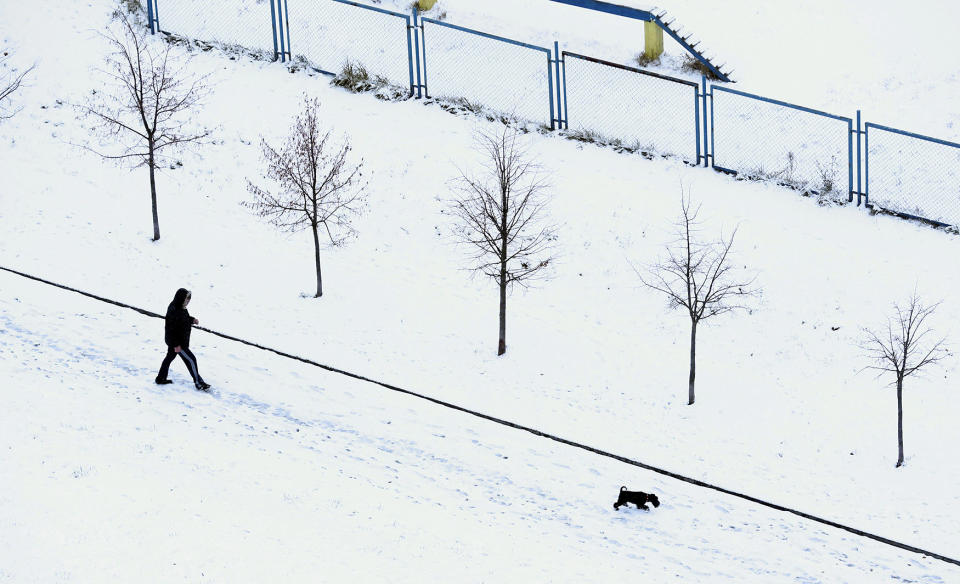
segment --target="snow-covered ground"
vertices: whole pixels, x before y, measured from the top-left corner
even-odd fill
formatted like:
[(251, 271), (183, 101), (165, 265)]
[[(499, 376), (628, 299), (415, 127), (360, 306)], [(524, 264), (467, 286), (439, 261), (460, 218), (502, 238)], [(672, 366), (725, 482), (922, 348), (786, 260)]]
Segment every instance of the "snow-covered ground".
[[(89, 132), (70, 105), (101, 84), (91, 69), (101, 63), (111, 0), (96, 0), (63, 8), (0, 1), (0, 40), (20, 62), (39, 62), (29, 86), (16, 95), (24, 111), (0, 125), (0, 263), (160, 312), (180, 285), (195, 291), (191, 311), (210, 327), (954, 557), (960, 555), (957, 358), (905, 385), (906, 466), (896, 470), (896, 401), (887, 381), (864, 371), (860, 327), (882, 325), (891, 305), (917, 288), (928, 300), (943, 300), (934, 325), (945, 335), (960, 316), (957, 236), (849, 207), (824, 206), (773, 185), (741, 182), (671, 160), (654, 161), (532, 133), (531, 146), (551, 176), (551, 217), (561, 226), (555, 279), (534, 290), (515, 292), (508, 303), (508, 353), (496, 359), (496, 291), (490, 282), (470, 278), (449, 235), (449, 181), (477, 161), (469, 146), (478, 122), (414, 100), (392, 104), (330, 88), (327, 78), (212, 52), (197, 52), (192, 67), (213, 76), (213, 93), (194, 121), (215, 129), (215, 142), (159, 177), (161, 240), (152, 242), (146, 173), (115, 167), (78, 148)], [(683, 485), (200, 334), (193, 347), (218, 396), (195, 395), (175, 363), (176, 385), (159, 389), (151, 383), (162, 354), (161, 323), (5, 276), (0, 277), (3, 407), (0, 420), (0, 558), (0, 576), (12, 581), (217, 580), (311, 579), (324, 570), (334, 582), (354, 568), (367, 580), (422, 580), (424, 574), (456, 580), (615, 580), (627, 573), (685, 581), (870, 581), (894, 578), (949, 582), (959, 576), (953, 568)], [(246, 179), (260, 177), (259, 138), (281, 141), (305, 91), (320, 98), (331, 125), (350, 134), (370, 173), (370, 209), (352, 246), (323, 252), (325, 295), (315, 300), (310, 237), (278, 233), (245, 211)], [(720, 319), (699, 332), (697, 405), (686, 407), (687, 323), (654, 293), (641, 287), (633, 269), (657, 258), (678, 212), (681, 183), (693, 191), (713, 232), (738, 226), (737, 260), (756, 273), (765, 295), (754, 311)], [(662, 493), (664, 505), (650, 513), (612, 511), (612, 498), (621, 484)], [(897, 101), (949, 66), (949, 54), (938, 54), (915, 75), (919, 85), (879, 95), (869, 80), (845, 93)], [(928, 104), (904, 100), (931, 121), (950, 119), (949, 100)], [(782, 7), (766, 23), (795, 23), (808, 9)], [(957, 9), (944, 5), (933, 22), (947, 22)], [(927, 95), (952, 87), (948, 73)], [(489, 12), (509, 27), (511, 12)]]
[[(885, 88), (875, 90), (899, 103), (919, 104), (925, 123), (884, 106), (862, 111), (866, 135), (854, 134), (860, 105), (849, 98), (864, 99), (856, 91), (829, 93), (854, 84), (841, 69), (857, 56), (861, 42), (831, 42), (834, 61), (817, 60), (818, 70), (807, 72), (798, 86), (796, 70), (779, 79), (784, 62), (801, 68), (811, 57), (805, 50), (811, 41), (784, 46), (781, 39), (755, 35), (747, 20), (732, 22), (725, 20), (737, 9), (722, 5), (707, 11), (709, 19), (700, 19), (681, 3), (674, 7), (720, 41), (735, 61), (760, 66), (733, 88), (724, 84), (710, 84), (708, 104), (699, 103), (700, 74), (682, 69), (686, 50), (670, 40), (666, 55), (648, 68), (686, 79), (689, 85), (638, 73), (619, 65), (634, 65), (643, 23), (547, 0), (502, 5), (471, 2), (438, 2), (427, 14), (415, 43), (408, 30), (413, 11), (397, 0), (376, 6), (328, 1), (299, 5), (285, 15), (292, 58), (324, 71), (340, 71), (347, 62), (361, 65), (404, 89), (418, 81), (429, 96), (460, 100), (552, 127), (558, 115), (571, 132), (600, 141), (617, 142), (635, 150), (677, 155), (695, 163), (706, 150), (715, 166), (756, 177), (774, 177), (799, 189), (821, 192), (836, 200), (846, 200), (851, 192), (865, 193), (879, 207), (953, 225), (960, 225), (960, 146), (914, 136), (917, 131), (958, 142), (949, 113), (957, 89), (950, 56), (957, 48), (938, 43), (946, 58), (934, 57), (923, 67), (900, 57), (919, 47), (934, 49), (915, 38), (935, 31), (928, 21), (890, 31), (882, 12), (878, 16), (875, 59), (886, 59), (883, 71), (866, 71), (865, 87), (877, 82), (875, 75), (905, 76), (926, 84), (924, 99)], [(175, 34), (259, 48), (269, 47), (271, 30), (268, 6), (261, 0), (230, 0), (214, 7), (185, 0), (161, 0), (159, 26)], [(844, 8), (799, 6), (775, 12), (811, 38), (830, 38), (831, 28), (852, 26)], [(557, 83), (550, 57), (555, 47), (574, 51), (564, 59), (563, 82)], [(678, 16), (665, 16), (684, 36), (696, 33)], [(784, 26), (767, 26), (764, 30), (780, 35)], [(770, 103), (769, 98), (793, 102), (797, 106)], [(704, 50), (719, 65), (723, 56)], [(855, 6), (860, 11), (876, 10), (876, 5)], [(946, 6), (935, 7), (938, 13), (950, 14)], [(887, 59), (886, 49), (893, 46), (896, 54)]]
[[(218, 390), (210, 396), (183, 385), (159, 388), (151, 383), (159, 321), (0, 272), (1, 373), (6, 385), (0, 464), (0, 582), (346, 582), (552, 582), (616, 582), (628, 577), (648, 582), (858, 582), (891, 581), (948, 582), (960, 577), (960, 569), (726, 496), (715, 494), (540, 438), (199, 332), (207, 377), (216, 376)], [(661, 506), (651, 511), (611, 508), (621, 481), (659, 493)]]

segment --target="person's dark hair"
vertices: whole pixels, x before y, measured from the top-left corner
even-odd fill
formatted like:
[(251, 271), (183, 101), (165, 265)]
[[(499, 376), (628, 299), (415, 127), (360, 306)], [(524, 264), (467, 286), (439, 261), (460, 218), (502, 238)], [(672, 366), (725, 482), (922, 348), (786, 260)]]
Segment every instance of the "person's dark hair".
[(190, 291), (184, 288), (179, 288), (175, 294), (172, 304), (178, 308), (182, 308), (187, 297), (191, 295)]

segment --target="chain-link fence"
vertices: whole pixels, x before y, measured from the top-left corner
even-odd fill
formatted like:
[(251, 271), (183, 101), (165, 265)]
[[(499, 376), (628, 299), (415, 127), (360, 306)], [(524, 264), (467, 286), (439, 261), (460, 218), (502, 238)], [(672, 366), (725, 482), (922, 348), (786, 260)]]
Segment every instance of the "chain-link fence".
[(865, 165), (866, 175), (866, 193), (869, 203), (894, 212), (930, 220), (949, 225), (960, 225), (960, 144), (938, 140), (883, 126), (868, 123), (865, 127), (866, 131)]
[(302, 57), (328, 73), (339, 74), (348, 63), (365, 69), (371, 77), (380, 76), (391, 84), (403, 87), (413, 86), (411, 58), (411, 16), (383, 9), (336, 0), (298, 0), (289, 2), (287, 12), (290, 48), (293, 57)]
[[(856, 130), (852, 119), (715, 85), (700, 92), (697, 84), (569, 52), (553, 50), (426, 18), (417, 19), (415, 9), (408, 15), (346, 0), (220, 0), (215, 6), (195, 0), (149, 0), (154, 13), (149, 21), (162, 31), (197, 39), (274, 52), (277, 59), (300, 58), (331, 74), (339, 73), (347, 63), (364, 68), (372, 78), (381, 77), (391, 84), (425, 91), (427, 96), (458, 100), (466, 110), (486, 110), (554, 127), (556, 122), (589, 140), (622, 144), (625, 148), (677, 156), (695, 164), (704, 159), (720, 170), (775, 182), (844, 202), (866, 194), (869, 203), (900, 214), (944, 224), (960, 225), (960, 144), (868, 123), (861, 131), (858, 113)], [(866, 148), (853, 148), (853, 136), (866, 137)], [(866, 189), (860, 190), (861, 171), (866, 179)], [(852, 178), (856, 166), (856, 190)]]
[(813, 191), (846, 202), (852, 190), (851, 178), (852, 160), (852, 119), (765, 98), (713, 85), (711, 119), (713, 167), (758, 179), (768, 179), (805, 191)]
[(215, 42), (275, 52), (273, 19), (271, 11), (272, 0), (221, 0), (216, 3), (203, 2), (195, 0), (154, 0), (158, 28), (162, 31), (177, 35), (211, 42)]
[(564, 51), (563, 58), (566, 79), (565, 106), (568, 128), (591, 138), (595, 135), (603, 141), (618, 141), (627, 147), (647, 152), (679, 156), (696, 165), (699, 158), (699, 111), (698, 88), (696, 83), (672, 78)]
[(549, 126), (553, 118), (551, 50), (424, 18), (423, 22), (422, 45), (424, 58), (425, 83), (428, 96), (460, 99), (469, 107), (480, 106), (522, 119), (537, 121)]

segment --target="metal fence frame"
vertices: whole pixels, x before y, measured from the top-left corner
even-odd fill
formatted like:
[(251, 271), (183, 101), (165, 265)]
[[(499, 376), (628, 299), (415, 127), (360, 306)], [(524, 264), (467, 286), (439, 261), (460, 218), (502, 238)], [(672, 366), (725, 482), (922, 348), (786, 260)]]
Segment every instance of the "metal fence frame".
[(848, 202), (852, 202), (855, 191), (853, 187), (853, 169), (854, 165), (853, 142), (854, 131), (852, 118), (841, 116), (818, 110), (733, 89), (726, 87), (711, 84), (709, 95), (711, 99), (709, 136), (710, 134), (710, 152), (711, 166), (716, 169), (729, 174), (737, 175), (739, 171), (723, 167), (716, 164), (715, 155), (715, 103), (713, 99), (713, 91), (720, 91), (778, 106), (824, 117), (830, 119), (847, 122), (848, 126), (847, 136), (848, 178)]
[[(568, 111), (566, 58), (570, 57), (694, 87), (694, 116), (697, 164), (702, 160), (705, 167), (735, 175), (740, 172), (715, 163), (715, 111), (714, 92), (719, 91), (758, 101), (847, 123), (848, 202), (853, 202), (853, 195), (857, 194), (857, 206), (874, 207), (870, 200), (869, 159), (869, 133), (871, 129), (887, 132), (960, 150), (960, 143), (953, 142), (869, 122), (861, 126), (861, 111), (856, 112), (856, 126), (851, 118), (710, 83), (703, 77), (700, 84), (567, 51), (561, 51), (559, 41), (551, 49), (428, 18), (421, 18), (415, 5), (408, 15), (350, 0), (326, 0), (367, 10), (388, 14), (405, 19), (407, 31), (407, 49), (410, 95), (416, 93), (418, 98), (429, 97), (427, 52), (424, 22), (484, 38), (538, 51), (546, 54), (547, 76), (547, 92), (551, 129), (569, 128)], [(275, 60), (283, 62), (292, 58), (288, 13), (288, 0), (270, 0)], [(147, 25), (152, 35), (162, 31), (159, 6), (164, 0), (146, 0)], [(907, 213), (895, 212), (896, 215), (927, 222), (939, 226), (948, 225), (940, 221)], [(856, 154), (854, 154), (853, 135), (857, 135)], [(854, 168), (856, 164), (856, 187), (854, 183)], [(330, 76), (335, 73), (322, 71)]]
[(542, 52), (546, 54), (546, 64), (548, 80), (546, 89), (549, 103), (549, 118), (551, 122), (551, 129), (556, 129), (558, 117), (555, 112), (554, 95), (554, 61), (551, 49), (479, 31), (429, 18), (419, 18), (421, 24), (419, 28), (420, 40), (420, 46), (422, 53), (423, 78), (422, 78), (424, 94), (427, 98), (431, 97), (429, 93), (427, 49), (425, 29), (422, 23), (428, 23), (493, 40)]
[[(274, 51), (274, 60), (286, 61), (291, 55), (289, 48), (289, 27), (287, 27), (287, 34), (285, 40), (283, 31), (287, 18), (287, 0), (269, 0), (270, 4), (271, 23)], [(158, 32), (169, 34), (176, 34), (171, 31), (166, 31), (161, 28), (159, 16), (159, 5), (163, 0), (147, 0), (146, 11), (148, 26), (152, 35)]]
[[(960, 150), (960, 143), (956, 143), (878, 124), (868, 122), (864, 124), (864, 152), (863, 157), (864, 179), (864, 192), (862, 193), (865, 206), (869, 208), (874, 208), (869, 199), (870, 182), (869, 167), (869, 159), (870, 155), (869, 146), (869, 131), (871, 128), (923, 141), (954, 148)], [(895, 214), (908, 218), (929, 222), (941, 227), (946, 227), (950, 225), (937, 220), (919, 216), (904, 212), (896, 211)]]
[(563, 65), (564, 76), (563, 81), (563, 123), (568, 125), (569, 120), (568, 103), (566, 96), (566, 58), (570, 57), (609, 67), (658, 79), (678, 84), (689, 86), (693, 88), (693, 103), (695, 134), (695, 147), (696, 159), (692, 162), (697, 165), (702, 157), (700, 141), (701, 132), (700, 101), (700, 85), (695, 82), (680, 79), (661, 74), (603, 60), (568, 51), (561, 51), (559, 60)]
[[(282, 0), (270, 0), (271, 4), (271, 22), (274, 32), (274, 38), (275, 60), (279, 59), (282, 63), (288, 60), (292, 60), (291, 46), (289, 33), (288, 16), (289, 13), (287, 0)], [(283, 34), (286, 29), (286, 35)], [(279, 45), (277, 41), (279, 38)]]
[(150, 29), (151, 34), (156, 34), (158, 25), (157, 18), (157, 10), (155, 0), (147, 0), (146, 10), (147, 14), (148, 26)]
[[(412, 37), (414, 28), (412, 15), (364, 4), (350, 0), (327, 0), (329, 1), (379, 13), (384, 14), (401, 19), (405, 22), (407, 41), (407, 57), (408, 63), (410, 95), (412, 96), (416, 86), (414, 76), (413, 39)], [(287, 48), (288, 54), (292, 59), (292, 53), (290, 50), (289, 31), (290, 27), (288, 14), (286, 12), (282, 22), (286, 23), (287, 35)], [(328, 75), (336, 75), (335, 72), (319, 69), (319, 72)], [(287, 0), (282, 0), (286, 8)], [(281, 0), (271, 0), (279, 3)]]

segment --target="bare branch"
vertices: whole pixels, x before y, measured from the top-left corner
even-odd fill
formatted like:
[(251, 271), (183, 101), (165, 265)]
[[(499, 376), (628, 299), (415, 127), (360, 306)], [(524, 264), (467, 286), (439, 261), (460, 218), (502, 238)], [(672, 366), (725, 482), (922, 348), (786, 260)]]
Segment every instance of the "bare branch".
[(106, 60), (106, 69), (99, 70), (108, 83), (105, 90), (95, 91), (87, 103), (79, 106), (80, 112), (93, 119), (101, 135), (113, 139), (120, 152), (104, 152), (99, 149), (87, 148), (109, 159), (137, 158), (131, 152), (135, 143), (140, 145), (135, 149), (144, 152), (143, 159), (149, 165), (151, 157), (155, 168), (162, 164), (163, 151), (202, 143), (210, 134), (209, 130), (185, 130), (190, 115), (206, 96), (209, 77), (191, 75), (173, 60), (170, 46), (160, 48), (153, 46), (145, 31), (134, 25), (123, 11), (118, 11), (118, 23), (112, 30), (102, 34), (112, 49)]
[(118, 161), (133, 160), (136, 166), (147, 166), (149, 170), (154, 232), (154, 241), (160, 238), (155, 174), (166, 162), (165, 153), (201, 143), (211, 134), (208, 130), (187, 130), (191, 114), (207, 94), (207, 77), (190, 75), (172, 59), (171, 46), (158, 47), (142, 27), (134, 26), (125, 11), (116, 11), (116, 21), (106, 33), (101, 33), (111, 50), (106, 59), (106, 68), (100, 72), (106, 82), (103, 90), (92, 90), (86, 104), (76, 106), (85, 117), (91, 118), (97, 135), (112, 145), (95, 147), (88, 144), (81, 147), (106, 159)]
[(942, 337), (933, 341), (928, 340), (933, 331), (926, 322), (939, 306), (939, 302), (929, 306), (925, 306), (915, 290), (905, 306), (895, 303), (893, 309), (894, 315), (888, 318), (885, 332), (882, 336), (869, 329), (863, 329), (864, 338), (861, 347), (871, 363), (865, 368), (883, 372), (892, 373), (898, 382), (939, 361), (947, 355), (946, 338)]
[(666, 257), (650, 265), (645, 273), (633, 267), (641, 282), (646, 286), (665, 295), (671, 308), (684, 308), (691, 322), (690, 372), (688, 385), (689, 405), (694, 403), (696, 332), (699, 321), (747, 307), (748, 302), (762, 292), (754, 286), (756, 277), (736, 274), (731, 263), (731, 252), (736, 234), (736, 229), (729, 238), (711, 242), (700, 241), (699, 205), (694, 209), (687, 193), (682, 193), (680, 218), (677, 223), (677, 239), (666, 247)]
[(451, 202), (451, 211), (458, 221), (456, 234), (460, 242), (475, 250), (471, 270), (487, 275), (504, 285), (518, 284), (524, 287), (545, 275), (544, 269), (551, 265), (555, 230), (553, 226), (542, 225), (546, 207), (544, 196), (548, 184), (539, 167), (528, 155), (515, 129), (505, 125), (503, 132), (478, 132), (475, 136), (476, 149), (484, 155), (486, 162), (479, 174), (468, 174), (462, 171), (452, 187), (460, 194)]
[(736, 234), (736, 229), (728, 239), (705, 243), (699, 240), (700, 225), (698, 221), (699, 205), (695, 209), (686, 193), (681, 198), (681, 214), (677, 223), (678, 239), (666, 248), (666, 257), (650, 265), (645, 273), (633, 268), (644, 285), (667, 296), (670, 306), (684, 308), (694, 324), (705, 319), (739, 309), (747, 309), (749, 301), (760, 295), (760, 289), (755, 287), (756, 276), (739, 276), (733, 273), (730, 257)]
[(500, 325), (498, 355), (505, 352), (506, 295), (514, 284), (526, 287), (547, 277), (553, 261), (554, 227), (542, 225), (546, 208), (544, 193), (548, 187), (539, 167), (527, 153), (515, 129), (507, 124), (501, 132), (478, 132), (475, 137), (476, 150), (485, 156), (485, 163), (477, 174), (461, 172), (452, 187), (459, 193), (449, 206), (456, 220), (455, 235), (470, 251), (471, 269), (474, 274), (482, 274), (496, 281), (500, 292)]
[(889, 317), (886, 323), (886, 334), (880, 334), (867, 329), (862, 329), (864, 334), (862, 348), (872, 364), (866, 367), (880, 372), (878, 376), (888, 372), (894, 375), (893, 383), (897, 389), (898, 413), (898, 458), (896, 466), (900, 467), (904, 462), (903, 417), (903, 395), (904, 379), (942, 360), (946, 355), (945, 338), (933, 341), (928, 340), (932, 330), (927, 323), (928, 318), (936, 312), (939, 302), (929, 306), (924, 306), (915, 289), (905, 308), (894, 303), (894, 316)]
[(248, 189), (254, 199), (243, 204), (278, 228), (294, 231), (310, 228), (314, 237), (318, 286), (317, 297), (322, 293), (319, 258), (319, 233), (323, 233), (331, 246), (340, 246), (357, 234), (352, 222), (363, 210), (366, 200), (365, 195), (366, 183), (362, 182), (363, 160), (355, 164), (350, 162), (351, 143), (346, 136), (338, 145), (333, 143), (330, 131), (321, 133), (319, 116), (320, 100), (308, 98), (304, 95), (303, 109), (296, 119), (286, 142), (278, 151), (265, 140), (261, 140), (262, 153), (267, 166), (266, 177), (274, 183), (276, 194), (248, 180)]
[[(4, 114), (5, 106), (5, 102), (8, 102), (13, 94), (19, 90), (29, 74), (35, 69), (36, 65), (32, 65), (18, 74), (15, 70), (9, 75), (4, 75), (0, 80), (0, 120), (13, 118), (22, 108), (16, 108)], [(3, 69), (7, 68), (8, 55), (5, 52), (0, 59), (0, 65)]]

